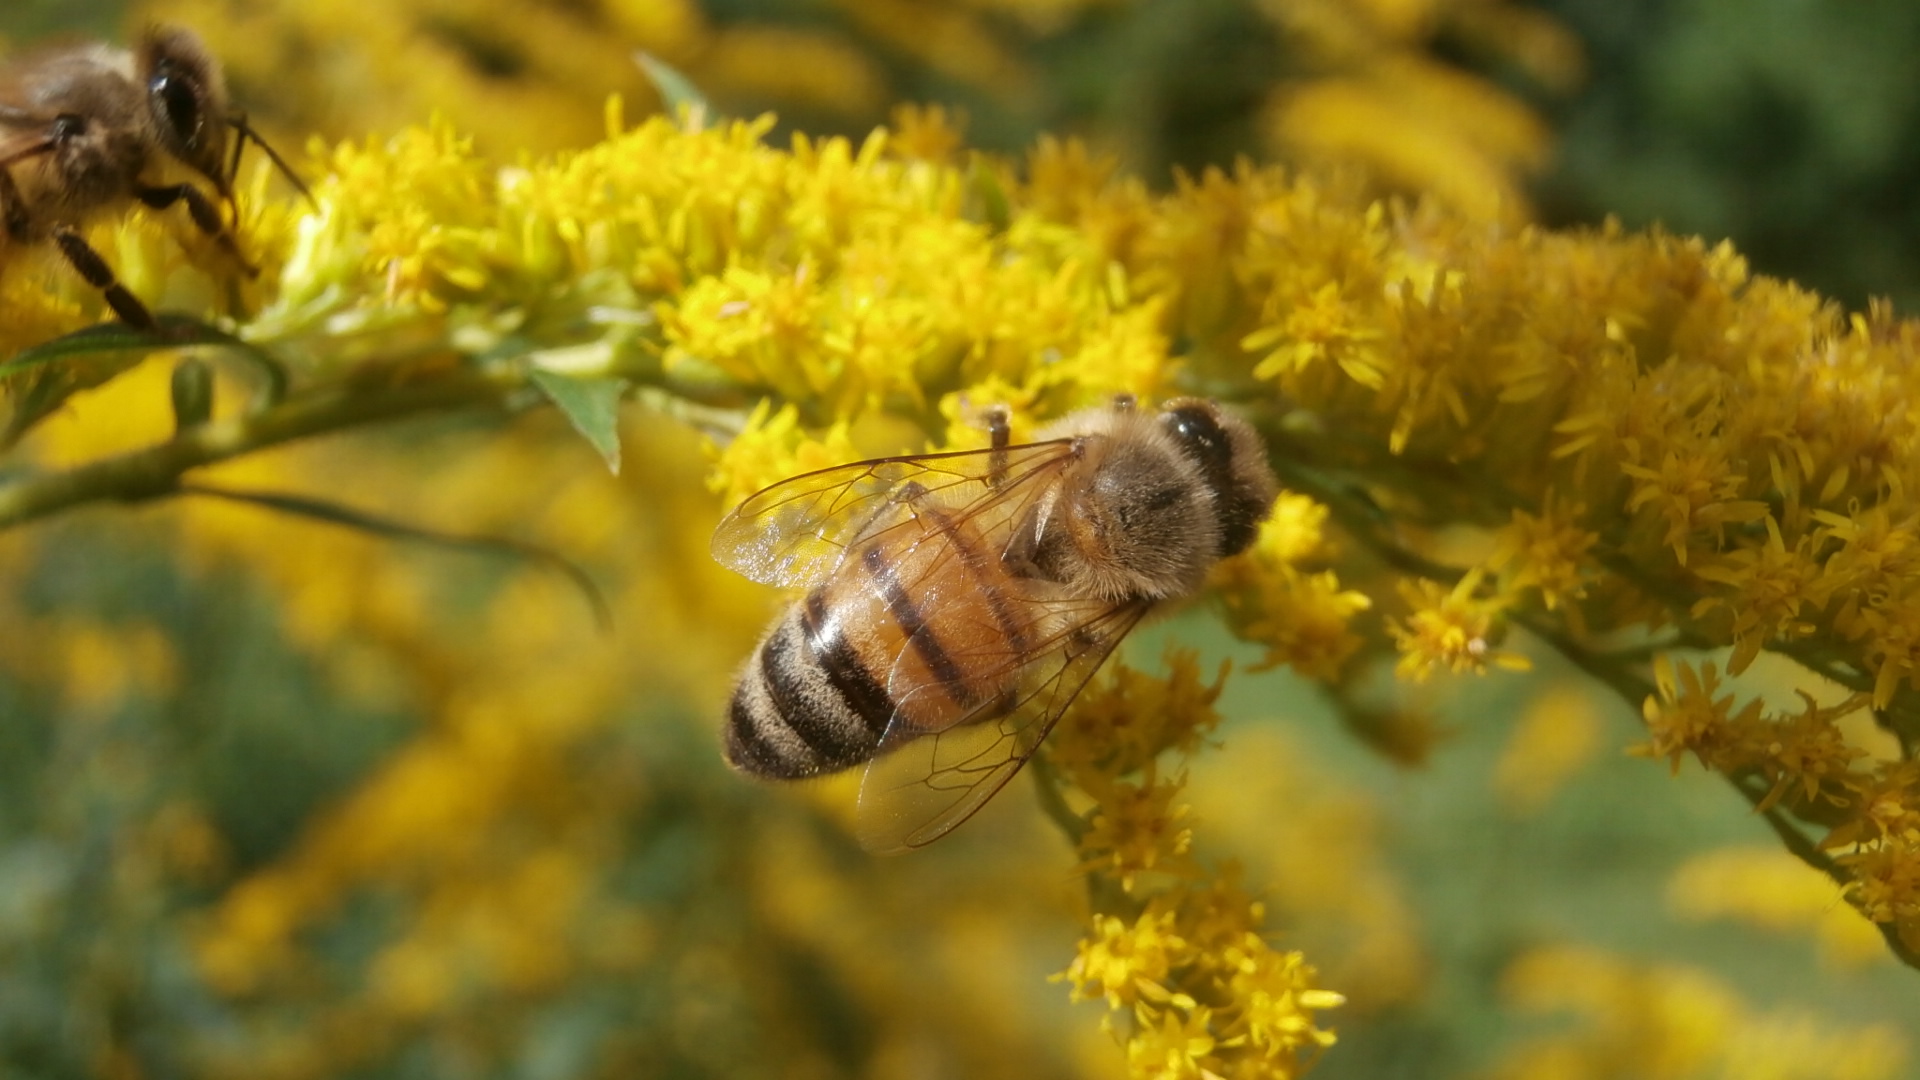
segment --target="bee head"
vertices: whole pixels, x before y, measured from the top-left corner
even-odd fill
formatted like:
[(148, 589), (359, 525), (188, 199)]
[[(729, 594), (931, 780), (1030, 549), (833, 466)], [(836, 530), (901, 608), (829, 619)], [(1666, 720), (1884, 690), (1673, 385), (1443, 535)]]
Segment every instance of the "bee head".
[(224, 200), (233, 197), (226, 159), (229, 112), (224, 78), (218, 65), (195, 33), (182, 28), (156, 27), (148, 31), (136, 52), (136, 66), (144, 85), (150, 117), (158, 139), (167, 152), (207, 178)]
[(1238, 554), (1252, 543), (1260, 522), (1267, 517), (1278, 487), (1266, 458), (1264, 444), (1252, 428), (1243, 421), (1221, 411), (1211, 400), (1182, 398), (1167, 402), (1160, 415), (1160, 422), (1184, 453), (1199, 466), (1215, 497), (1221, 529), (1220, 558)]

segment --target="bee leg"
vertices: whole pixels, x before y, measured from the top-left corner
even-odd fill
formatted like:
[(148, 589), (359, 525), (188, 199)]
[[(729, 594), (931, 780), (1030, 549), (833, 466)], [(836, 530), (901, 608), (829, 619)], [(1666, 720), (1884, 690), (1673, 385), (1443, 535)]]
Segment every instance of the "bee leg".
[(928, 494), (928, 489), (917, 481), (907, 481), (892, 495), (891, 503), (913, 507), (923, 502)]
[(166, 210), (178, 201), (184, 203), (193, 221), (205, 233), (210, 236), (237, 261), (250, 277), (257, 276), (259, 272), (241, 253), (231, 231), (222, 219), (218, 207), (198, 188), (189, 183), (168, 186), (136, 188), (135, 195), (146, 205), (157, 210)]
[(1001, 563), (1008, 573), (1017, 578), (1041, 579), (1045, 577), (1037, 562), (1040, 546), (1040, 507), (1030, 507), (1013, 529), (1010, 541), (1001, 554)]
[(150, 310), (121, 283), (105, 260), (71, 226), (61, 225), (54, 228), (52, 236), (62, 254), (78, 274), (90, 285), (102, 292), (108, 304), (122, 322), (141, 330), (158, 333), (160, 326)]
[(1008, 449), (1011, 438), (1009, 409), (1003, 404), (997, 404), (985, 410), (984, 419), (990, 438), (989, 470), (987, 478), (990, 488), (997, 490), (1004, 486), (1008, 465)]
[(4, 224), (6, 235), (16, 242), (26, 241), (32, 222), (16, 184), (8, 170), (0, 167), (0, 212), (0, 223)]

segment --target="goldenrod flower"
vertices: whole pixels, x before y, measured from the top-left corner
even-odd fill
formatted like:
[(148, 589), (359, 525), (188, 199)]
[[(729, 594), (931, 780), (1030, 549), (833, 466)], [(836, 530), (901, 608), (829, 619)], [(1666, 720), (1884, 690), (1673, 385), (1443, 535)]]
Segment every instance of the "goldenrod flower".
[(1711, 662), (1698, 666), (1683, 662), (1676, 665), (1664, 655), (1654, 661), (1659, 696), (1647, 698), (1642, 708), (1652, 741), (1632, 750), (1650, 757), (1666, 758), (1677, 774), (1682, 757), (1691, 752), (1706, 767), (1729, 770), (1747, 763), (1745, 752), (1752, 741), (1749, 733), (1760, 721), (1764, 703), (1752, 699), (1735, 712), (1733, 693), (1717, 696), (1721, 687), (1717, 666)]
[(1444, 667), (1456, 672), (1483, 672), (1491, 666), (1524, 671), (1529, 665), (1524, 657), (1496, 648), (1502, 604), (1497, 599), (1477, 595), (1482, 578), (1478, 571), (1464, 576), (1450, 588), (1433, 581), (1405, 582), (1400, 591), (1413, 610), (1407, 618), (1390, 621), (1390, 631), (1403, 654), (1396, 669), (1403, 678), (1424, 682), (1434, 669)]
[(1220, 719), (1215, 707), (1229, 671), (1223, 663), (1211, 682), (1203, 680), (1197, 656), (1192, 650), (1175, 648), (1165, 653), (1166, 676), (1153, 676), (1121, 663), (1105, 669), (1076, 699), (1048, 744), (1052, 761), (1084, 785), (1088, 778), (1114, 778), (1153, 770), (1155, 761), (1167, 750), (1185, 756), (1197, 751)]
[(717, 455), (708, 486), (721, 494), (724, 505), (735, 505), (762, 488), (785, 478), (854, 460), (861, 456), (851, 442), (845, 422), (838, 423), (817, 439), (799, 424), (798, 408), (790, 403), (774, 412), (771, 399), (763, 399), (748, 416), (742, 429)]
[(1133, 892), (1140, 874), (1151, 873), (1185, 877), (1197, 876), (1201, 871), (1189, 858), (1193, 832), (1183, 823), (1190, 808), (1175, 803), (1186, 780), (1182, 777), (1160, 784), (1151, 765), (1139, 781), (1111, 780), (1096, 775), (1081, 780), (1085, 791), (1097, 802), (1088, 827), (1078, 840), (1082, 871), (1094, 871), (1115, 879), (1126, 892)]
[(1167, 983), (1174, 964), (1185, 957), (1187, 944), (1175, 931), (1176, 911), (1149, 909), (1131, 922), (1116, 916), (1096, 916), (1091, 935), (1080, 943), (1077, 957), (1060, 977), (1072, 983), (1073, 1000), (1105, 999), (1112, 1010), (1130, 1009), (1138, 1002), (1192, 1009), (1193, 999), (1170, 990)]
[(1804, 710), (1768, 724), (1757, 766), (1773, 781), (1772, 788), (1756, 807), (1762, 811), (1772, 806), (1797, 785), (1801, 804), (1809, 804), (1819, 798), (1842, 806), (1852, 801), (1842, 786), (1854, 779), (1851, 767), (1855, 760), (1868, 756), (1866, 750), (1850, 744), (1833, 721), (1868, 707), (1867, 695), (1858, 695), (1833, 707), (1822, 708), (1811, 696), (1802, 692)]
[(1213, 1069), (1216, 1041), (1210, 1032), (1211, 1017), (1208, 1009), (1201, 1005), (1185, 1012), (1175, 1009), (1142, 1012), (1136, 1032), (1127, 1044), (1126, 1055), (1132, 1076), (1144, 1080), (1215, 1080), (1221, 1075)]
[(1290, 1060), (1300, 1053), (1317, 1051), (1333, 1044), (1333, 1034), (1317, 1027), (1313, 1013), (1345, 1004), (1342, 995), (1315, 987), (1316, 973), (1300, 954), (1277, 952), (1255, 934), (1247, 934), (1237, 946), (1227, 951), (1227, 990), (1235, 1020), (1225, 1026), (1253, 1052), (1271, 1061)]
[(1873, 846), (1839, 858), (1853, 876), (1849, 891), (1853, 902), (1866, 917), (1876, 922), (1896, 924), (1906, 936), (1908, 947), (1920, 946), (1920, 941), (1905, 929), (1920, 913), (1920, 844), (1914, 837), (1903, 837), (1898, 842)]
[(1920, 762), (1903, 761), (1880, 764), (1869, 777), (1855, 781), (1854, 789), (1858, 794), (1858, 816), (1837, 828), (1827, 837), (1826, 846), (1832, 847), (1851, 844), (1890, 841), (1920, 837)]
[(1562, 507), (1551, 494), (1547, 495), (1543, 512), (1538, 515), (1516, 508), (1510, 523), (1500, 532), (1488, 566), (1500, 574), (1503, 587), (1510, 591), (1538, 590), (1541, 604), (1549, 611), (1575, 611), (1594, 572), (1590, 564), (1590, 553), (1600, 536), (1581, 525), (1583, 507)]
[(1339, 284), (1330, 282), (1318, 285), (1311, 293), (1298, 299), (1276, 292), (1266, 299), (1273, 318), (1268, 327), (1247, 336), (1240, 344), (1251, 353), (1270, 349), (1254, 369), (1255, 377), (1270, 378), (1296, 374), (1328, 362), (1337, 365), (1347, 376), (1363, 386), (1379, 390), (1384, 380), (1378, 353), (1370, 343), (1385, 334), (1375, 326), (1376, 312), (1357, 310), (1342, 295)]

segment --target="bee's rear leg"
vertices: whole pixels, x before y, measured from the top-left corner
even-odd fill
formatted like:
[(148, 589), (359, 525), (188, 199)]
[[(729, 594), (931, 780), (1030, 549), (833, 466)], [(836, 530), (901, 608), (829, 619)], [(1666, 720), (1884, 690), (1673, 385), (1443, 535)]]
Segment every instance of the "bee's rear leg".
[(249, 277), (257, 277), (260, 271), (242, 255), (232, 231), (222, 218), (218, 208), (200, 189), (190, 184), (183, 183), (169, 186), (136, 188), (135, 195), (146, 205), (157, 210), (165, 210), (177, 202), (184, 203), (193, 221), (203, 232), (211, 237), (238, 262)]
[(122, 322), (142, 330), (157, 333), (161, 328), (150, 310), (120, 282), (107, 262), (71, 226), (59, 225), (52, 232), (53, 239), (64, 257), (87, 283), (102, 292), (108, 304)]
[(917, 513), (918, 508), (924, 504), (930, 491), (918, 481), (905, 481), (893, 494), (889, 500), (891, 504), (905, 506), (912, 512)]
[(1001, 554), (1001, 564), (1013, 577), (1040, 579), (1045, 577), (1038, 565), (1040, 536), (1038, 507), (1029, 507), (1027, 511), (1015, 525), (1007, 546)]

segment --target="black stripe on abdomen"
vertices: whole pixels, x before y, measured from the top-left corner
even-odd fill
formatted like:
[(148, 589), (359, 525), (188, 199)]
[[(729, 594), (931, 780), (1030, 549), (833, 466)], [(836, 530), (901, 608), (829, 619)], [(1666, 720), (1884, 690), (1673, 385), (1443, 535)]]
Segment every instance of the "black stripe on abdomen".
[(994, 571), (987, 564), (981, 553), (949, 515), (934, 507), (921, 507), (919, 515), (934, 522), (949, 545), (959, 556), (985, 600), (1001, 632), (1008, 640), (1012, 653), (1024, 654), (1028, 646), (1028, 638), (1024, 627), (1009, 609), (1004, 592), (993, 577)]
[(751, 686), (757, 685), (757, 677), (750, 672), (736, 688), (730, 703), (724, 743), (726, 760), (735, 767), (756, 776), (791, 779), (807, 774), (803, 771), (795, 771), (796, 767), (764, 733), (749, 699)]
[(822, 590), (814, 589), (804, 600), (801, 612), (801, 622), (809, 650), (831, 685), (852, 713), (860, 719), (876, 743), (884, 733), (894, 711), (894, 703), (886, 690), (862, 661), (836, 621), (829, 618)]
[(927, 624), (915, 600), (907, 594), (892, 565), (878, 547), (869, 547), (863, 555), (863, 565), (876, 581), (891, 615), (906, 637), (908, 644), (920, 657), (951, 699), (962, 706), (968, 705), (963, 674)]
[(759, 658), (759, 674), (773, 707), (814, 759), (816, 771), (844, 768), (869, 759), (877, 737), (869, 734), (862, 719), (808, 647), (805, 626), (799, 612), (792, 613), (764, 643)]

